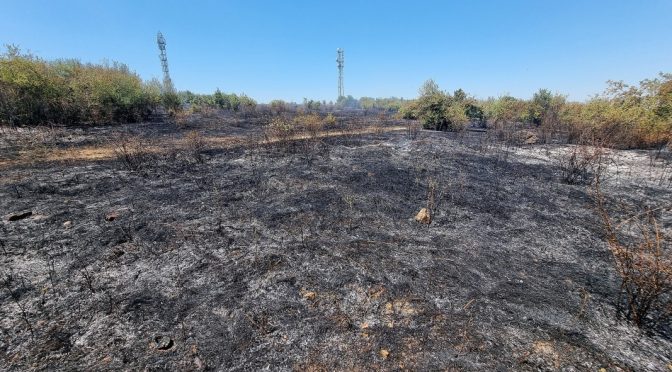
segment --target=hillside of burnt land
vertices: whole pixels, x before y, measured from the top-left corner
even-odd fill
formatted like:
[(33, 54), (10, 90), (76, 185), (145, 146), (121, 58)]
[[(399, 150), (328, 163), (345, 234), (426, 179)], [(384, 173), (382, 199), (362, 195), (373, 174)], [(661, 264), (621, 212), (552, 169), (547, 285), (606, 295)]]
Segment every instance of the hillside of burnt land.
[[(154, 150), (129, 163), (118, 149), (96, 157), (51, 158), (43, 153), (80, 146), (98, 147), (102, 135), (110, 141), (123, 137), (116, 128), (65, 129), (58, 138), (70, 138), (74, 147), (59, 142), (31, 160), (19, 143), (4, 147), (6, 163), (0, 167), (0, 256), (2, 280), (0, 292), (0, 370), (479, 370), (613, 370), (662, 371), (672, 369), (672, 334), (669, 327), (644, 331), (618, 316), (615, 305), (620, 283), (589, 186), (563, 183), (557, 158), (572, 146), (556, 145), (507, 145), (484, 133), (446, 133), (423, 131), (416, 136), (401, 130), (376, 130), (278, 143), (216, 140), (223, 136), (242, 138), (259, 132), (243, 121), (215, 126), (192, 123), (188, 129), (204, 139), (197, 146), (171, 147), (184, 131), (174, 126), (147, 125), (134, 127), (133, 136), (155, 137)], [(648, 151), (612, 151), (602, 185), (606, 199), (635, 206), (668, 204), (672, 198), (669, 158), (654, 159)], [(419, 223), (414, 217), (423, 207), (432, 209), (431, 224)], [(671, 232), (672, 220), (661, 216), (662, 231)]]

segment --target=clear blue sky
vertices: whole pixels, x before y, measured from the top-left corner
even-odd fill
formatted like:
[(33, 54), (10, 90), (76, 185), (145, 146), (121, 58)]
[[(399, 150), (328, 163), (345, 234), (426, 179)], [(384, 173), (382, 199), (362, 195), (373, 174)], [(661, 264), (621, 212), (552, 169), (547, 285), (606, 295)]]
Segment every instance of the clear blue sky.
[(672, 72), (672, 0), (583, 0), (547, 1), (543, 0), (383, 1), (131, 1), (127, 0), (101, 1), (1, 0), (0, 5), (0, 44), (13, 43), (47, 59), (70, 57), (92, 62), (108, 59), (126, 63), (145, 79), (161, 76), (156, 40), (157, 30), (165, 34), (172, 78), (178, 89), (210, 94), (217, 87), (226, 92), (245, 93), (262, 102), (277, 98), (299, 101), (304, 97), (334, 101), (337, 91), (336, 48), (345, 49), (345, 91), (354, 96), (390, 96), (415, 97), (419, 86), (428, 78), (433, 78), (445, 90), (460, 88), (481, 98), (508, 93), (525, 99), (541, 87), (569, 95), (570, 99), (582, 100), (602, 91), (608, 79), (634, 82), (655, 76), (658, 72)]

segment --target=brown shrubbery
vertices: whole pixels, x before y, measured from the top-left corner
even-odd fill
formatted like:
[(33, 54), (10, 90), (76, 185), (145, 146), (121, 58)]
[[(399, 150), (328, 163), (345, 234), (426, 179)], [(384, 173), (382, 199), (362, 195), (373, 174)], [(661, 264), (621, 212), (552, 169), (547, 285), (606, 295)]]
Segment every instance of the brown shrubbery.
[(138, 136), (124, 135), (117, 143), (114, 151), (117, 161), (125, 168), (130, 171), (138, 171), (153, 164), (155, 159), (150, 149), (149, 143)]
[(318, 115), (319, 114), (300, 114), (291, 119), (285, 116), (277, 116), (271, 117), (265, 128), (265, 138), (267, 143), (276, 143), (280, 145), (286, 145), (295, 140), (314, 140), (319, 138), (321, 133), (325, 130), (325, 120)]
[(604, 147), (596, 146), (581, 145), (575, 146), (569, 149), (565, 153), (561, 154), (558, 160), (562, 175), (562, 179), (569, 184), (591, 184), (595, 179), (601, 175), (604, 170), (606, 160)]
[(656, 79), (642, 81), (638, 86), (632, 86), (619, 82), (610, 82), (606, 91), (584, 103), (574, 102), (567, 102), (565, 97), (542, 89), (529, 102), (511, 97), (502, 97), (481, 102), (491, 125), (515, 126), (521, 124), (526, 124), (536, 127), (542, 141), (559, 140), (571, 143), (581, 143), (588, 137), (616, 148), (661, 148), (672, 142), (672, 74), (662, 74)]
[(600, 190), (599, 177), (595, 185), (597, 205), (597, 209), (602, 219), (606, 232), (606, 237), (618, 273), (621, 279), (620, 292), (618, 304), (624, 316), (639, 326), (647, 326), (654, 327), (665, 324), (672, 318), (672, 248), (669, 237), (665, 236), (655, 214), (665, 213), (665, 208), (650, 209), (640, 214), (629, 217), (617, 224), (607, 210), (605, 199)]

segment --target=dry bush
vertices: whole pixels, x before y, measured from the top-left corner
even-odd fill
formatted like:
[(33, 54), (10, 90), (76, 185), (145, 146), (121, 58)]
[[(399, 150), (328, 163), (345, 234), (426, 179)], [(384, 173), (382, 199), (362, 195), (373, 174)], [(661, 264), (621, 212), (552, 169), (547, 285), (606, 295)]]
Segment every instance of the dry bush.
[(336, 126), (337, 122), (337, 120), (335, 116), (331, 113), (329, 113), (325, 118), (325, 126), (328, 127), (332, 127)]
[(581, 145), (573, 147), (559, 156), (558, 161), (562, 174), (562, 179), (569, 184), (592, 184), (595, 178), (604, 172), (606, 164), (606, 152), (602, 146), (596, 146)]
[(294, 123), (282, 116), (278, 116), (276, 117), (272, 117), (264, 128), (264, 135), (267, 143), (277, 143), (281, 145), (289, 143), (294, 135), (296, 131)]
[(177, 126), (181, 128), (185, 128), (189, 126), (193, 121), (193, 112), (187, 111), (189, 110), (186, 110), (182, 111), (176, 112), (172, 118)]
[(120, 162), (125, 169), (132, 171), (138, 171), (150, 165), (154, 160), (154, 156), (150, 151), (148, 143), (139, 137), (126, 135), (121, 137), (114, 149), (114, 153), (118, 162)]
[(441, 193), (439, 189), (439, 182), (432, 177), (428, 178), (427, 193), (427, 198), (426, 207), (429, 212), (429, 223), (430, 225), (434, 217), (436, 212), (438, 202), (442, 197)]
[(418, 121), (412, 121), (408, 120), (410, 121), (406, 121), (406, 132), (408, 139), (413, 140), (417, 139), (421, 129), (421, 123)]
[(191, 131), (186, 134), (185, 138), (186, 142), (186, 148), (189, 154), (196, 162), (200, 163), (204, 163), (203, 152), (205, 149), (206, 145), (205, 141), (202, 135), (197, 131)]
[(324, 128), (324, 123), (318, 114), (299, 114), (294, 120), (297, 128), (306, 135), (313, 139), (317, 139)]
[(672, 319), (672, 249), (669, 238), (663, 233), (661, 226), (655, 216), (655, 212), (664, 211), (664, 208), (651, 209), (641, 214), (630, 217), (617, 224), (613, 220), (606, 208), (604, 198), (600, 190), (600, 182), (598, 177), (595, 187), (597, 209), (602, 219), (606, 232), (607, 241), (618, 273), (621, 279), (620, 291), (618, 302), (619, 310), (625, 317), (641, 327), (646, 326), (656, 327), (664, 324)]
[(380, 120), (374, 120), (371, 124), (370, 126), (372, 133), (376, 135), (380, 135), (384, 133), (384, 129), (383, 124)]
[(290, 120), (284, 116), (271, 117), (264, 129), (265, 144), (290, 152), (297, 150), (306, 154), (315, 152), (326, 148), (320, 140), (324, 129), (324, 120), (317, 114), (300, 114)]

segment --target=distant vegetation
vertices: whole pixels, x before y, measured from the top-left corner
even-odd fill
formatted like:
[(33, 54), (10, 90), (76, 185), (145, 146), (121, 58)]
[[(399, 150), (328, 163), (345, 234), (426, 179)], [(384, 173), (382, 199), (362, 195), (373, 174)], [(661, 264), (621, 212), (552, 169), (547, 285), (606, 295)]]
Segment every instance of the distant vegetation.
[(198, 94), (187, 91), (178, 92), (178, 95), (182, 104), (196, 111), (204, 107), (217, 108), (235, 112), (244, 111), (252, 111), (256, 108), (257, 102), (251, 98), (243, 94), (239, 96), (235, 94), (225, 94), (218, 89), (212, 94)]
[[(423, 84), (416, 99), (406, 100), (402, 98), (340, 97), (335, 103), (305, 99), (302, 105), (275, 100), (264, 106), (265, 112), (276, 115), (299, 110), (306, 112), (326, 112), (338, 109), (351, 109), (399, 113), (400, 118), (421, 120), (424, 129), (458, 131), (468, 126), (486, 127), (505, 132), (527, 127), (540, 133), (542, 140), (557, 139), (572, 143), (598, 142), (606, 145), (624, 148), (661, 148), (672, 140), (672, 74), (660, 74), (657, 78), (643, 81), (638, 85), (632, 86), (619, 82), (609, 82), (605, 92), (585, 102), (570, 102), (563, 96), (542, 88), (529, 100), (506, 96), (479, 100), (460, 89), (451, 93), (441, 90), (432, 79)], [(93, 64), (72, 60), (46, 61), (30, 54), (20, 52), (18, 48), (9, 46), (4, 54), (0, 54), (0, 123), (15, 125), (75, 124), (84, 123), (94, 124), (135, 122), (144, 120), (160, 106), (171, 112), (187, 109), (187, 114), (206, 108), (211, 108), (246, 113), (257, 112), (257, 102), (245, 95), (228, 94), (217, 90), (212, 94), (198, 94), (188, 91), (164, 93), (160, 82), (155, 79), (145, 82), (125, 65), (118, 63)]]
[(6, 52), (0, 55), (0, 122), (13, 125), (70, 124), (87, 123), (134, 122), (146, 119), (163, 101), (160, 84), (156, 79), (145, 83), (125, 65), (120, 63), (90, 64), (71, 59), (67, 60), (46, 61), (32, 55), (23, 53), (16, 47), (8, 46)]
[(575, 143), (598, 142), (605, 145), (623, 148), (648, 148), (664, 146), (672, 141), (672, 74), (661, 74), (658, 78), (642, 81), (637, 87), (618, 82), (610, 81), (605, 92), (583, 103), (567, 101), (565, 96), (551, 93), (548, 89), (540, 89), (529, 101), (507, 96), (478, 100), (469, 96), (459, 89), (452, 94), (442, 91), (434, 81), (429, 80), (419, 89), (419, 98), (405, 103), (399, 111), (403, 118), (421, 120), (426, 129), (461, 131), (468, 123), (504, 130), (511, 130), (524, 126), (534, 128), (549, 137), (562, 137), (566, 142)]

